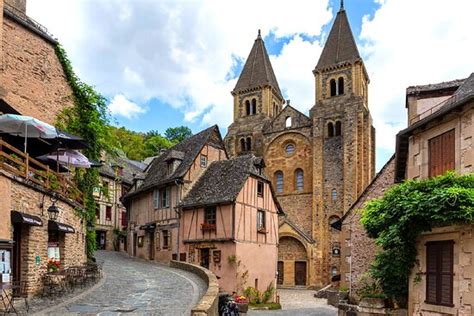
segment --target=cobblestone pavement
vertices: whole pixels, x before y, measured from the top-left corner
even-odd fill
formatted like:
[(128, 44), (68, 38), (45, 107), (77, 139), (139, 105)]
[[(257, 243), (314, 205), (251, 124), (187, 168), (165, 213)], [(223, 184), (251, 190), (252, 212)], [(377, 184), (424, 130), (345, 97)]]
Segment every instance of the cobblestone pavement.
[(70, 304), (51, 311), (46, 315), (72, 315), (76, 314), (99, 315), (119, 315), (124, 314), (149, 315), (189, 315), (190, 310), (206, 290), (206, 285), (201, 279), (191, 273), (144, 261), (130, 258), (121, 253), (104, 251), (96, 253), (97, 261), (104, 261), (104, 270), (106, 277), (103, 285)]
[(279, 289), (278, 293), (280, 297), (280, 302), (282, 306), (282, 310), (270, 311), (249, 311), (247, 315), (280, 315), (297, 316), (302, 315), (333, 316), (337, 315), (337, 309), (326, 304), (326, 299), (318, 299), (313, 296), (316, 291), (293, 289)]

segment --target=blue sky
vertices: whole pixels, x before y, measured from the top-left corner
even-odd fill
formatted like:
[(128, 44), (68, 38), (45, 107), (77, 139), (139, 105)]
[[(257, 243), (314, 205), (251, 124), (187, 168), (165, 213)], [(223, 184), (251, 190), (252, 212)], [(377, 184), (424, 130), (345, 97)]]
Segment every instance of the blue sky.
[[(311, 71), (318, 61), (324, 42), (340, 4), (340, 0), (194, 0), (129, 0), (115, 1), (69, 0), (28, 1), (28, 14), (46, 26), (59, 40), (66, 49), (76, 71), (84, 81), (93, 85), (111, 101), (110, 108), (118, 125), (137, 131), (157, 130), (161, 133), (169, 127), (187, 125), (195, 132), (217, 123), (224, 135), (232, 119), (232, 97), (230, 93), (236, 83), (236, 79), (257, 35), (257, 30), (261, 29), (277, 79), (285, 97), (291, 99), (291, 104), (304, 113), (308, 113), (314, 102), (314, 80)], [(405, 90), (408, 86), (465, 78), (474, 70), (474, 36), (471, 13), (474, 9), (474, 0), (435, 1), (421, 0), (345, 0), (345, 7), (357, 42), (371, 80), (369, 88), (369, 106), (377, 132), (377, 170), (381, 167), (394, 152), (396, 132), (406, 127)]]

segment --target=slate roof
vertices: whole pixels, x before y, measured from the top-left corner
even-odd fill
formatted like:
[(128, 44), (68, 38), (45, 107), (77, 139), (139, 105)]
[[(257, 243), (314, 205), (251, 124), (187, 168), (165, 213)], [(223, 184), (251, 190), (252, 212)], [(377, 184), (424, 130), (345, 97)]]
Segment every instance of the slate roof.
[(115, 166), (119, 166), (123, 168), (123, 173), (121, 177), (122, 181), (130, 185), (133, 184), (133, 180), (135, 175), (142, 173), (146, 166), (146, 165), (140, 162), (132, 160), (122, 157), (112, 157), (108, 156), (106, 161), (99, 169), (99, 173), (104, 176), (107, 176), (111, 178), (115, 178), (116, 174), (114, 168)]
[(456, 80), (455, 80), (444, 82), (433, 84), (410, 86), (406, 89), (406, 94), (409, 95), (419, 94), (419, 93), (435, 91), (440, 90), (451, 89), (455, 88), (456, 89), (466, 80), (464, 79), (458, 79)]
[(269, 85), (273, 87), (279, 94), (283, 98), (266, 49), (259, 30), (258, 36), (254, 43), (254, 44), (248, 57), (233, 92), (236, 92), (262, 86)]
[[(184, 140), (176, 145), (165, 151), (160, 155), (154, 158), (147, 170), (145, 178), (142, 185), (135, 191), (125, 196), (126, 199), (140, 192), (174, 181), (183, 177), (191, 166), (204, 145), (208, 143), (220, 148), (224, 149), (224, 145), (217, 125), (214, 125)], [(178, 155), (183, 158), (181, 163), (172, 174), (168, 174), (167, 161), (170, 156)]]
[(341, 8), (337, 15), (321, 55), (317, 65), (315, 69), (318, 70), (345, 62), (353, 62), (361, 59), (347, 16), (345, 10)]
[(408, 148), (408, 140), (410, 135), (416, 130), (424, 127), (433, 121), (441, 118), (449, 113), (458, 109), (462, 109), (463, 106), (470, 101), (474, 101), (474, 72), (469, 77), (464, 80), (462, 84), (450, 98), (446, 100), (442, 107), (438, 110), (418, 121), (412, 125), (398, 133), (396, 137), (396, 157), (395, 178), (396, 182), (400, 182), (405, 179), (405, 175), (407, 162)]

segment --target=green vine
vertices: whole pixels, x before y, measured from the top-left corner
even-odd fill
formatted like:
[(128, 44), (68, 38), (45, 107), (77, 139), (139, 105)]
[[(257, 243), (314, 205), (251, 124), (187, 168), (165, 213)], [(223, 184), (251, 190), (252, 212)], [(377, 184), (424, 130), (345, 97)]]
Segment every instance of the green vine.
[(387, 296), (402, 305), (406, 303), (408, 291), (408, 278), (415, 264), (417, 254), (416, 239), (422, 232), (426, 232), (437, 226), (456, 224), (474, 224), (474, 174), (462, 175), (457, 175), (451, 172), (438, 177), (422, 180), (409, 180), (388, 190), (382, 198), (371, 200), (365, 207), (361, 221), (369, 236), (376, 239), (376, 243), (382, 249), (376, 256), (370, 270), (371, 275), (381, 286)]
[[(75, 73), (64, 49), (58, 44), (55, 50), (58, 58), (62, 66), (67, 80), (72, 90), (73, 96), (74, 106), (64, 109), (59, 115), (57, 119), (57, 126), (73, 134), (81, 136), (88, 143), (89, 147), (84, 150), (84, 154), (91, 159), (99, 162), (102, 150), (109, 151), (110, 130), (106, 99), (101, 95), (95, 91), (93, 87), (81, 81)], [(80, 189), (84, 195), (84, 202), (86, 211), (84, 217), (88, 226), (95, 225), (95, 213), (96, 205), (93, 195), (93, 188), (99, 186), (99, 174), (97, 168), (92, 168), (85, 170), (79, 170), (74, 177)], [(88, 258), (92, 258), (96, 249), (96, 242), (95, 231), (88, 229), (86, 235), (86, 250)]]

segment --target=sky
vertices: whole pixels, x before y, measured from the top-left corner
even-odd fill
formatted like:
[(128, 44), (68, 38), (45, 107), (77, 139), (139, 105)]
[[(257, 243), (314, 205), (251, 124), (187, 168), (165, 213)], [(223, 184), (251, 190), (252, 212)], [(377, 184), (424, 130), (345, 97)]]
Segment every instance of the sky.
[[(187, 125), (195, 132), (217, 123), (224, 136), (232, 120), (233, 99), (230, 94), (257, 35), (257, 30), (261, 30), (274, 70), (285, 99), (290, 99), (292, 105), (307, 115), (314, 104), (314, 79), (312, 71), (316, 65), (334, 18), (340, 6), (340, 0), (81, 0), (28, 0), (27, 14), (48, 28), (65, 48), (78, 75), (107, 98), (114, 124), (138, 131), (156, 130), (163, 133), (168, 127)], [(472, 29), (473, 0), (345, 0), (345, 6), (356, 41), (370, 77), (369, 94), (369, 106), (376, 130), (377, 170), (381, 168), (395, 151), (395, 134), (406, 126), (405, 91), (408, 86), (440, 82), (464, 78), (474, 71), (474, 33)]]

